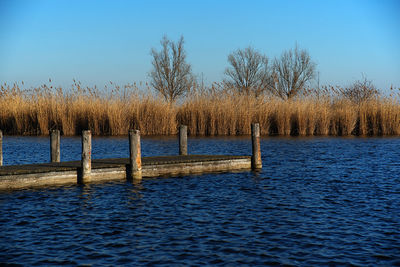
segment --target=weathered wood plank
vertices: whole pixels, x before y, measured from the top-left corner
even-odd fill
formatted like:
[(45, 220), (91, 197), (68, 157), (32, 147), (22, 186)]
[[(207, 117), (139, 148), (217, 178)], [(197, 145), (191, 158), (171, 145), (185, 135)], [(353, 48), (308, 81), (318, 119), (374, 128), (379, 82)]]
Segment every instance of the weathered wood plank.
[[(195, 173), (213, 172), (243, 170), (251, 170), (251, 156), (205, 155), (178, 155), (176, 156), (166, 156), (146, 157), (142, 158), (142, 177), (147, 177), (170, 176)], [(71, 161), (67, 162), (57, 162), (36, 164), (14, 165), (4, 166), (0, 167), (0, 189), (8, 189), (21, 188), (30, 186), (49, 185), (76, 183), (78, 180), (78, 171), (81, 167), (81, 161)], [(92, 168), (90, 181), (94, 182), (126, 179), (126, 171), (130, 166), (130, 158), (115, 158), (113, 159), (98, 159), (92, 160)]]

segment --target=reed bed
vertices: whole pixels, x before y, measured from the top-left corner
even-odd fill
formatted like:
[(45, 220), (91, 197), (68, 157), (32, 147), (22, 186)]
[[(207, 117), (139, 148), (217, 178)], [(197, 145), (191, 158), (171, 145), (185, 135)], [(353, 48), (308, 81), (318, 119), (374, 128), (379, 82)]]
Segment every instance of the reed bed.
[(309, 95), (286, 101), (267, 95), (259, 97), (238, 94), (228, 90), (217, 90), (213, 88), (193, 91), (180, 101), (168, 104), (162, 97), (149, 93), (151, 88), (140, 89), (135, 85), (100, 89), (94, 88), (82, 88), (80, 83), (75, 83), (71, 89), (67, 90), (46, 85), (34, 89), (24, 90), (18, 85), (2, 85), (0, 89), (0, 129), (7, 135), (48, 135), (50, 129), (60, 129), (63, 135), (80, 135), (82, 130), (90, 129), (94, 135), (126, 135), (130, 128), (139, 129), (142, 135), (177, 135), (178, 124), (187, 124), (190, 135), (250, 135), (250, 123), (260, 122), (262, 135), (303, 136), (323, 135), (344, 136), (356, 135), (363, 136), (400, 135), (400, 105), (396, 97), (385, 97), (375, 98), (359, 103), (355, 103), (345, 98), (331, 95)]

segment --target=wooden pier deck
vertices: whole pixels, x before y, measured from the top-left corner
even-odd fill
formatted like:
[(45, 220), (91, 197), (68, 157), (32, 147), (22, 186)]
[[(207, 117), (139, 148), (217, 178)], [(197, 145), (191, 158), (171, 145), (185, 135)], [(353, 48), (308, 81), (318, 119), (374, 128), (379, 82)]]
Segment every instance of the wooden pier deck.
[[(168, 156), (146, 157), (142, 157), (142, 177), (155, 177), (184, 175), (198, 173), (229, 171), (251, 170), (251, 156), (205, 155), (179, 155), (177, 156)], [(0, 167), (0, 189), (13, 189), (33, 186), (52, 185), (57, 185), (77, 183), (79, 170), (81, 167), (81, 161), (70, 161), (68, 162), (57, 162), (36, 164), (14, 165), (4, 166)], [(129, 158), (116, 158), (114, 159), (98, 159), (92, 160), (91, 178), (90, 182), (104, 181), (123, 180), (127, 179), (127, 169), (129, 165)]]
[(182, 124), (179, 130), (179, 155), (169, 156), (141, 157), (140, 132), (136, 130), (129, 130), (129, 158), (99, 159), (91, 160), (91, 131), (82, 131), (82, 156), (80, 161), (60, 162), (60, 130), (53, 130), (50, 134), (50, 163), (2, 166), (2, 134), (0, 130), (0, 189), (12, 189), (35, 186), (50, 185), (59, 185), (63, 184), (118, 180), (139, 180), (145, 177), (152, 177), (185, 175), (194, 173), (221, 172), (246, 170), (262, 168), (260, 145), (260, 135), (259, 124), (252, 124), (252, 156), (212, 155), (187, 155), (187, 127)]

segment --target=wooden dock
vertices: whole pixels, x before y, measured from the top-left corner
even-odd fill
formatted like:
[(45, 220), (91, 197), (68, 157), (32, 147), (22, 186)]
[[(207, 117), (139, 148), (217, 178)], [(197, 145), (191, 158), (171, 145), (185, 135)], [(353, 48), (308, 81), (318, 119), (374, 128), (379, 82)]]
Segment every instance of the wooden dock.
[[(129, 131), (129, 146), (130, 158), (100, 159), (91, 160), (91, 136), (90, 131), (84, 131), (82, 135), (82, 159), (79, 161), (60, 162), (60, 136), (59, 131), (53, 131), (50, 135), (50, 163), (18, 165), (0, 166), (0, 189), (14, 189), (35, 186), (72, 184), (102, 181), (125, 180), (139, 180), (145, 177), (155, 177), (172, 176), (216, 172), (241, 171), (261, 168), (261, 159), (259, 133), (259, 127), (257, 123), (256, 127), (252, 125), (253, 155), (249, 156), (214, 155), (187, 155), (187, 127), (180, 127), (179, 140), (179, 150), (180, 155), (170, 156), (141, 157), (140, 144), (140, 134), (137, 130)], [(2, 141), (0, 137), (0, 145)]]

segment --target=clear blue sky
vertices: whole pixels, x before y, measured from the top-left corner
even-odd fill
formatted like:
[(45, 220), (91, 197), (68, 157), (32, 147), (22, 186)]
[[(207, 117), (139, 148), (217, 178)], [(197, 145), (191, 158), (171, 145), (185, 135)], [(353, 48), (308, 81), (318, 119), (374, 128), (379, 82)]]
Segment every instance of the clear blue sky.
[(176, 1), (142, 1), (34, 0), (0, 0), (0, 83), (10, 83), (24, 81), (27, 86), (36, 86), (47, 82), (50, 77), (55, 84), (68, 87), (74, 78), (86, 85), (104, 86), (109, 80), (121, 85), (147, 80), (151, 65), (150, 51), (152, 47), (159, 49), (159, 42), (164, 34), (176, 41), (183, 34), (188, 58), (195, 74), (203, 74), (206, 82), (221, 81), (227, 64), (227, 55), (234, 50), (251, 45), (271, 58), (278, 56), (285, 50), (294, 47), (296, 43), (302, 48), (306, 48), (317, 65), (322, 84), (345, 85), (365, 75), (381, 88), (387, 89), (391, 84), (400, 88), (400, 1), (380, 0), (373, 1), (363, 0), (243, 1), (214, 1), (210, 0)]

